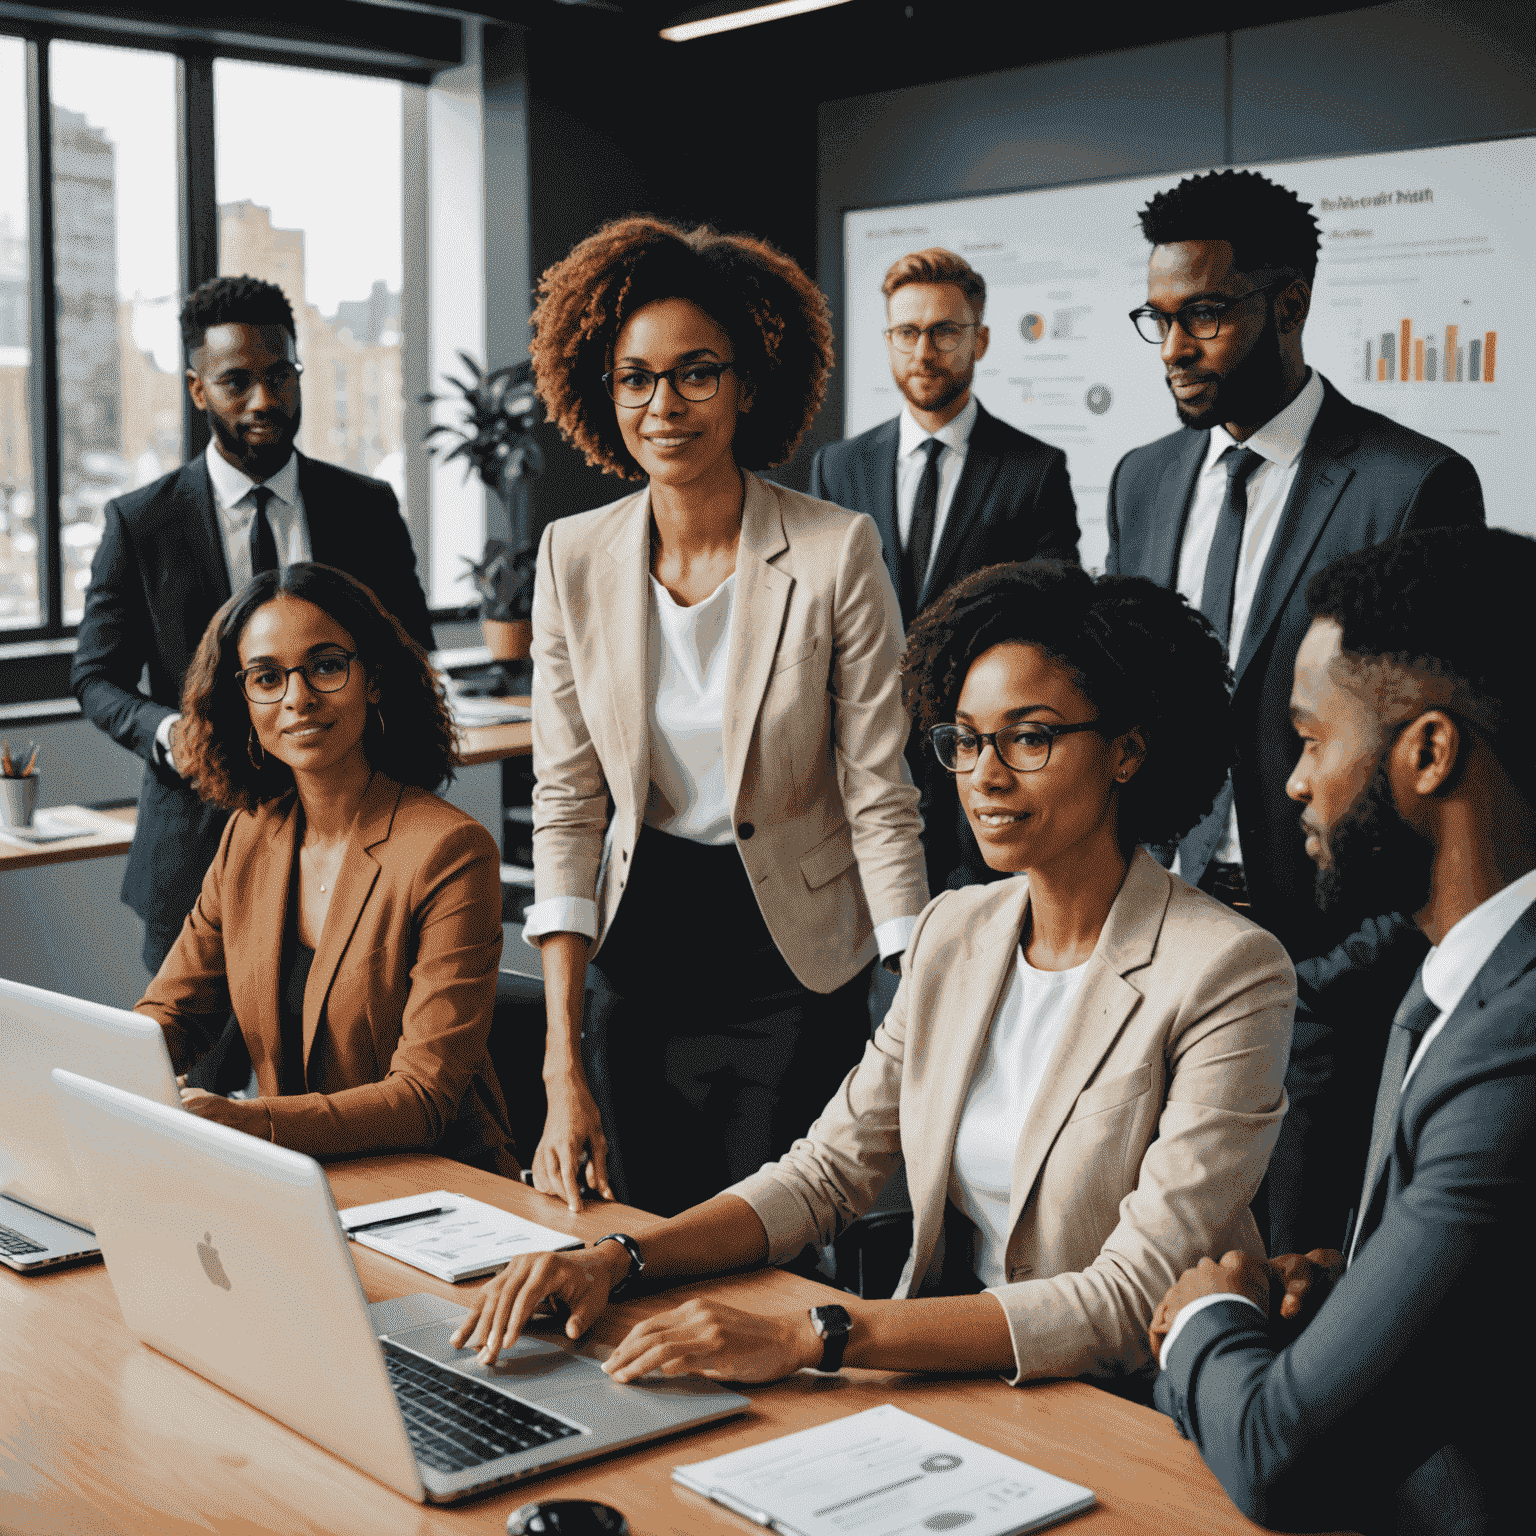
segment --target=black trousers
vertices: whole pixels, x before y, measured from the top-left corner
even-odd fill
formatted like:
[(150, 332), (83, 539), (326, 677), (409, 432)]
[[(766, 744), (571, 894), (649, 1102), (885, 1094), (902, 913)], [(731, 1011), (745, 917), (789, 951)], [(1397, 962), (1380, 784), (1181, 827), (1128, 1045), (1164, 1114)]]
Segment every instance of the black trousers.
[(816, 994), (797, 981), (768, 933), (736, 847), (709, 847), (644, 827), (636, 847), (625, 897), (592, 965), (598, 976), (592, 1022), (604, 1046), (608, 1105), (617, 1153), (617, 1192), (629, 1203), (668, 1216), (701, 1202), (782, 1154), (807, 1129), (860, 1055), (869, 1036), (867, 966), (831, 994)]

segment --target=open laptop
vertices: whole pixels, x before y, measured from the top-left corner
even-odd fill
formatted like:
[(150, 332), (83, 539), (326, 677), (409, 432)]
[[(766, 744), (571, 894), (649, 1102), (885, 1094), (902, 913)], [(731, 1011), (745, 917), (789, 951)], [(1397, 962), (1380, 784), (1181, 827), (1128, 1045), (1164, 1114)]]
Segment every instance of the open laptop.
[(750, 1406), (747, 1399), (703, 1380), (683, 1379), (620, 1385), (555, 1334), (526, 1335), (491, 1368), (448, 1343), (466, 1309), (436, 1296), (419, 1294), (368, 1305), (322, 1168), (311, 1158), (62, 1070), (53, 1073), (63, 1124), (98, 1217), (97, 1235), (126, 1323), (138, 1338), (412, 1499), (447, 1502), (734, 1414)]
[(98, 1255), (89, 1203), (68, 1151), (49, 1074), (55, 1066), (82, 1072), (173, 1108), (180, 1103), (174, 1073), (160, 1026), (143, 1016), (0, 978), (0, 1262), (26, 1273)]

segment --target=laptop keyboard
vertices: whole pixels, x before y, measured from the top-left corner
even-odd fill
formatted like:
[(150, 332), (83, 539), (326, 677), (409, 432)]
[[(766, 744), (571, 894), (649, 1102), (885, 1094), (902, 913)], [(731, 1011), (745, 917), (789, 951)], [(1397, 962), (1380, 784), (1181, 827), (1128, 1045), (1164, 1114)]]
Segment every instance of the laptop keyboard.
[(438, 1471), (448, 1473), (475, 1467), (514, 1453), (582, 1433), (576, 1427), (436, 1363), (381, 1340), (391, 1383), (405, 1419), (407, 1432), (418, 1459)]
[(15, 1258), (34, 1253), (41, 1253), (46, 1251), (45, 1247), (31, 1240), (19, 1232), (4, 1225), (0, 1225), (0, 1251)]

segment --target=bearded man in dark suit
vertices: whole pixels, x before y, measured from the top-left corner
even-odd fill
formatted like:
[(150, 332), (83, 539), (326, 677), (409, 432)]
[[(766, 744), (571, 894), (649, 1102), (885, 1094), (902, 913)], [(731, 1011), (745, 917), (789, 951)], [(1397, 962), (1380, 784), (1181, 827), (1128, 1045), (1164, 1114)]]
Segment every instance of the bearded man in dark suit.
[[(78, 636), (70, 684), (88, 719), (146, 762), (122, 898), (145, 922), (144, 962), (153, 976), (176, 938), (217, 848), (226, 813), (204, 805), (176, 767), (176, 731), (183, 678), (207, 624), (222, 603), (259, 571), (309, 560), (337, 566), (369, 587), (418, 644), (430, 651), (434, 638), (409, 536), (392, 490), (384, 483), (300, 455), (293, 446), (301, 418), (300, 365), (292, 310), (280, 287), (248, 277), (210, 280), (190, 296), (180, 316), (188, 391), (213, 433), (206, 453), (152, 484), (108, 502)], [(139, 685), (147, 666), (148, 693)]]
[[(1306, 579), (1340, 556), (1425, 525), (1482, 524), (1482, 494), (1473, 465), (1446, 446), (1350, 402), (1304, 361), (1302, 344), (1320, 247), (1316, 220), (1294, 193), (1254, 173), (1230, 171), (1189, 178), (1153, 199), (1140, 216), (1150, 253), (1147, 304), (1131, 316), (1144, 340), (1156, 344), (1182, 430), (1127, 454), (1114, 471), (1108, 500), (1109, 572), (1144, 576), (1177, 588), (1206, 613), (1227, 647), (1235, 679), (1234, 710), (1238, 755), (1231, 779), (1212, 811), (1177, 847), (1179, 874), (1232, 904), (1281, 937), (1297, 965), (1302, 991), (1287, 1086), (1291, 1102), (1267, 1181), (1272, 1249), (1292, 1248), (1300, 1231), (1337, 1234), (1360, 1182), (1371, 1103), (1391, 1013), (1423, 951), (1423, 940), (1403, 916), (1343, 905), (1323, 915), (1312, 900), (1312, 868), (1299, 842), (1286, 780), (1298, 745), (1288, 712), (1293, 668), (1308, 623)], [(1355, 957), (1369, 948), (1375, 971), (1362, 985)]]
[[(1047, 557), (1076, 562), (1079, 532), (1064, 452), (993, 418), (971, 394), (975, 365), (987, 352), (990, 331), (983, 321), (986, 281), (959, 256), (939, 247), (904, 255), (888, 270), (883, 283), (888, 323), (885, 333), (894, 380), (906, 403), (901, 415), (858, 436), (820, 449), (813, 460), (809, 494), (870, 515), (880, 530), (886, 564), (898, 594), (904, 624), (955, 581), (986, 565)], [(999, 879), (983, 862), (948, 775), (939, 770), (924, 742), (912, 741), (908, 756), (923, 794), (924, 842), (931, 890)]]

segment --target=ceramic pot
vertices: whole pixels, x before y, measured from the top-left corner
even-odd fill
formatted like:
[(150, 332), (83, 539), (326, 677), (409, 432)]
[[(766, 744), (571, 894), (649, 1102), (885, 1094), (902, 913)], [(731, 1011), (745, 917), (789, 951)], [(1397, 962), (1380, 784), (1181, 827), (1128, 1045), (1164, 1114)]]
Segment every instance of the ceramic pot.
[(498, 662), (524, 660), (531, 654), (531, 620), (503, 621), (486, 618), (482, 620), (485, 643), (489, 650), (491, 659)]

